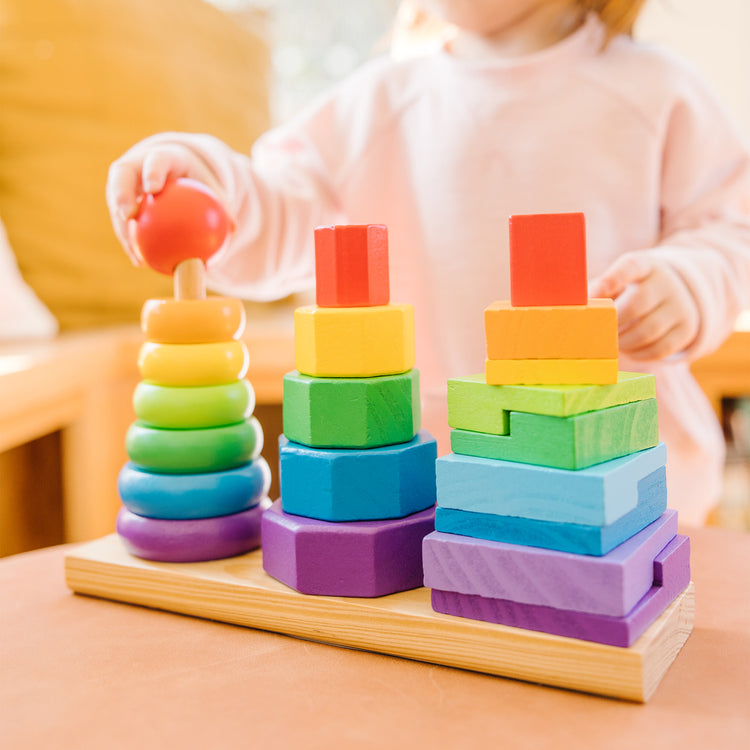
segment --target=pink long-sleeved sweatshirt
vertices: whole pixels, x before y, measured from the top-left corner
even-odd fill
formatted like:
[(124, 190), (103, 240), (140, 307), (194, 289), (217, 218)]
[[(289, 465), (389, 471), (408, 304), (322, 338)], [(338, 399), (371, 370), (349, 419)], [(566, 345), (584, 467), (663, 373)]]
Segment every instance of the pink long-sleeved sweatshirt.
[(750, 290), (750, 159), (734, 129), (696, 74), (664, 52), (619, 36), (602, 51), (604, 30), (593, 15), (578, 31), (557, 45), (527, 57), (476, 61), (457, 59), (446, 52), (408, 61), (374, 60), (290, 122), (265, 135), (249, 158), (204, 135), (162, 134), (154, 140), (185, 143), (202, 157), (215, 173), (238, 225), (229, 249), (208, 275), (215, 290), (261, 300), (276, 298), (313, 285), (313, 227), (333, 223), (385, 223), (390, 228), (391, 300), (415, 305), (416, 361), (422, 377), (423, 425), (439, 438), (441, 452), (449, 451), (445, 380), (482, 371), (485, 356), (483, 310), (492, 301), (509, 298), (508, 217), (512, 214), (584, 211), (587, 223), (589, 277), (600, 275), (622, 252), (647, 248), (679, 273), (694, 296), (701, 314), (700, 333), (688, 352), (667, 361), (643, 363), (621, 358), (620, 368), (656, 374), (661, 438), (668, 444), (668, 501), (686, 523), (701, 523), (720, 493), (723, 442), (717, 421), (688, 369), (689, 360), (716, 347), (729, 331)]

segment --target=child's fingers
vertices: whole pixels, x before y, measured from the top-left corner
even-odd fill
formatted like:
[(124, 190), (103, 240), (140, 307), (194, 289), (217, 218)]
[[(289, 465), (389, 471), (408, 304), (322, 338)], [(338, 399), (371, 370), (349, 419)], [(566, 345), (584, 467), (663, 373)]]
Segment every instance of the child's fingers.
[[(625, 335), (620, 337), (620, 350), (628, 354), (630, 358), (637, 360), (656, 360), (666, 358), (684, 350), (690, 343), (693, 337), (687, 326), (681, 322), (673, 322), (672, 326), (664, 331), (659, 323), (652, 327), (646, 323), (641, 333), (640, 323)], [(662, 331), (659, 335), (655, 335), (656, 330)]]
[(113, 218), (119, 218), (121, 223), (134, 216), (137, 209), (137, 198), (140, 191), (140, 163), (135, 161), (127, 160), (123, 158), (116, 161), (110, 166), (106, 188), (106, 198), (108, 207)]
[(137, 195), (140, 189), (140, 170), (134, 163), (119, 160), (110, 167), (106, 189), (106, 200), (114, 232), (119, 241), (133, 264), (139, 265), (141, 261), (132, 241), (129, 224), (137, 209)]
[(619, 345), (621, 350), (631, 352), (650, 346), (668, 334), (677, 325), (668, 305), (662, 304), (642, 315), (633, 319), (628, 327), (622, 326), (619, 335)]
[(182, 177), (191, 176), (191, 164), (182, 148), (166, 146), (148, 152), (143, 160), (141, 179), (144, 192), (155, 194), (162, 190), (167, 180)]
[(615, 300), (615, 306), (617, 310), (618, 330), (622, 334), (634, 325), (648, 316), (656, 313), (664, 301), (664, 290), (654, 276), (649, 276), (639, 284), (629, 284)]
[(647, 255), (641, 252), (624, 253), (601, 275), (590, 282), (589, 297), (606, 297), (614, 299), (623, 293), (628, 285), (639, 283), (645, 280), (652, 271), (652, 262)]

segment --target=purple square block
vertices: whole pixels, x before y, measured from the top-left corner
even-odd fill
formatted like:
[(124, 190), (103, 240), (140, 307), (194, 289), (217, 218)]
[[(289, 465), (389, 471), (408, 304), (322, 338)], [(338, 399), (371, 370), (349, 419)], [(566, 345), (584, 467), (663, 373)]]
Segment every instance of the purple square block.
[(361, 597), (377, 597), (422, 586), (422, 540), (434, 527), (434, 507), (397, 519), (348, 522), (329, 522), (286, 513), (282, 510), (280, 501), (276, 501), (263, 515), (262, 532), (263, 567), (268, 574), (302, 594)]
[(433, 609), (438, 612), (478, 620), (621, 647), (630, 647), (690, 583), (690, 546), (688, 537), (677, 535), (654, 560), (654, 582), (652, 587), (627, 615), (620, 617), (611, 617), (548, 607), (432, 589), (431, 596)]
[(625, 616), (650, 589), (653, 582), (653, 563), (656, 556), (677, 534), (677, 511), (668, 510), (655, 521), (605, 555), (598, 557), (485, 540), (440, 532), (431, 533), (424, 539), (424, 585), (430, 588), (483, 597), (616, 617)]

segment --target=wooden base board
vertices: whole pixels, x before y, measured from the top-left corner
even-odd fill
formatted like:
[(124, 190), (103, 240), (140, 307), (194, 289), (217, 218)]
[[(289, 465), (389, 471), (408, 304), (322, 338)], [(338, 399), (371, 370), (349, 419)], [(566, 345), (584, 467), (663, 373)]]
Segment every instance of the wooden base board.
[(115, 534), (73, 549), (65, 559), (66, 583), (75, 592), (279, 633), (324, 643), (359, 649), (638, 702), (648, 701), (693, 629), (694, 591), (692, 583), (630, 648), (620, 648), (440, 614), (431, 610), (429, 590), (422, 588), (373, 599), (311, 596), (300, 594), (271, 578), (263, 570), (260, 550), (227, 560), (176, 564), (148, 562), (129, 555)]

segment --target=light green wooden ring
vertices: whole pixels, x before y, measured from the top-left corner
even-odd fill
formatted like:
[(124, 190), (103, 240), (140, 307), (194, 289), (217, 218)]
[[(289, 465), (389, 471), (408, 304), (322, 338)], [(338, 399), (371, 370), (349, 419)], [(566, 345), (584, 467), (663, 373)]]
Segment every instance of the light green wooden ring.
[(126, 449), (131, 461), (139, 467), (158, 473), (175, 474), (187, 474), (222, 471), (254, 459), (260, 454), (263, 444), (263, 431), (256, 418), (252, 417), (240, 423), (227, 426), (204, 429), (186, 430), (158, 429), (144, 425), (137, 421), (132, 424), (126, 433)]
[(137, 385), (133, 397), (133, 405), (137, 418), (143, 425), (158, 428), (181, 429), (209, 428), (229, 425), (241, 422), (251, 416), (255, 405), (255, 397), (253, 389), (249, 381), (243, 379), (224, 385), (188, 387), (162, 386), (142, 381)]

